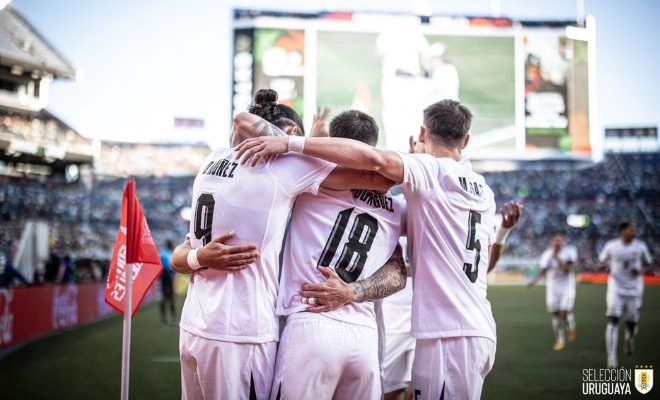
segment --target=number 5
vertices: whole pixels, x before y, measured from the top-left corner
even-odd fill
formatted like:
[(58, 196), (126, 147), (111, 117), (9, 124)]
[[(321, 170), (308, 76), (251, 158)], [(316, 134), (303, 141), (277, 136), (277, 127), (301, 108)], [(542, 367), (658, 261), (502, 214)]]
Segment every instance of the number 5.
[(476, 224), (481, 223), (481, 214), (470, 209), (468, 224), (468, 234), (466, 246), (466, 250), (475, 250), (475, 256), (474, 263), (464, 263), (463, 269), (471, 283), (473, 283), (477, 281), (479, 267), (481, 246), (480, 242), (476, 237)]

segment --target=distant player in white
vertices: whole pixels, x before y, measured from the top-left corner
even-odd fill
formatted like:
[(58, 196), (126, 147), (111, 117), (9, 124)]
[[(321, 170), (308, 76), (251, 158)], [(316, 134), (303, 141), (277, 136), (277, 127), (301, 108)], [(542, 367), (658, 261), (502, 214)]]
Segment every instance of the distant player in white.
[[(287, 317), (278, 352), (271, 399), (379, 399), (382, 395), (378, 353), (378, 334), (373, 301), (352, 302), (336, 310), (324, 311), (325, 302), (319, 302), (313, 290), (307, 292), (308, 301), (302, 297), (301, 288), (304, 284), (322, 283), (331, 276), (341, 285), (355, 284), (367, 289), (372, 282), (378, 282), (382, 291), (365, 293), (360, 300), (372, 300), (386, 296), (405, 286), (406, 272), (400, 251), (388, 261), (395, 249), (404, 227), (405, 203), (387, 194), (364, 190), (334, 190), (320, 189), (316, 195), (306, 194), (299, 196), (292, 213), (288, 237), (286, 242), (276, 311), (278, 315)], [(351, 110), (339, 114), (330, 123), (330, 136), (352, 138), (373, 146), (378, 142), (378, 128), (373, 118), (362, 112)], [(385, 192), (392, 184), (387, 180), (379, 192)]]
[(412, 335), (418, 339), (413, 367), (413, 386), (415, 399), (476, 399), (480, 397), (484, 378), (493, 366), (496, 344), (495, 324), (487, 294), (486, 276), (489, 258), (489, 248), (495, 241), (494, 221), (495, 205), (493, 193), (482, 176), (474, 172), (469, 161), (460, 155), (467, 142), (472, 115), (466, 107), (453, 100), (444, 100), (425, 108), (420, 137), (427, 153), (423, 155), (397, 153), (378, 149), (352, 140), (332, 138), (257, 138), (247, 140), (236, 148), (243, 161), (253, 157), (258, 160), (286, 152), (290, 147), (301, 153), (320, 157), (346, 167), (379, 172), (400, 185), (407, 202), (407, 232), (412, 252), (413, 283)]
[[(279, 256), (288, 217), (295, 199), (300, 193), (316, 193), (320, 186), (344, 190), (369, 177), (334, 168), (334, 164), (298, 154), (288, 154), (268, 162), (260, 168), (249, 168), (239, 165), (236, 155), (232, 149), (220, 148), (212, 153), (201, 168), (193, 187), (193, 217), (190, 224), (190, 242), (176, 249), (172, 260), (176, 272), (192, 274), (180, 324), (180, 351), (182, 378), (182, 398), (187, 399), (267, 399), (271, 391), (279, 329), (279, 325), (274, 308), (278, 288)], [(259, 258), (249, 257), (238, 261), (238, 267), (221, 269), (214, 265), (202, 265), (197, 255), (202, 245), (217, 244), (218, 236), (230, 244), (255, 244)], [(235, 117), (232, 144), (239, 143), (248, 128), (257, 130), (261, 134), (271, 134), (274, 127), (251, 114), (243, 113)], [(267, 90), (257, 92), (254, 103), (272, 108), (271, 116), (281, 115), (275, 92)], [(234, 232), (223, 238), (221, 232)]]
[(610, 270), (606, 298), (608, 323), (606, 329), (607, 364), (609, 368), (616, 368), (618, 364), (617, 352), (618, 342), (618, 328), (619, 318), (624, 317), (626, 324), (624, 346), (624, 353), (629, 356), (634, 348), (634, 339), (638, 331), (639, 314), (642, 302), (644, 283), (643, 278), (644, 264), (650, 265), (652, 261), (648, 248), (643, 241), (636, 239), (637, 232), (636, 227), (633, 223), (623, 222), (619, 229), (620, 237), (607, 242), (601, 252), (599, 258), (602, 267), (609, 264)]
[(546, 277), (546, 304), (548, 312), (552, 314), (552, 325), (555, 339), (554, 350), (559, 351), (565, 348), (566, 336), (572, 343), (575, 339), (575, 324), (572, 311), (574, 304), (576, 291), (575, 276), (575, 266), (578, 258), (577, 249), (573, 246), (564, 244), (564, 236), (560, 233), (556, 233), (553, 238), (551, 246), (542, 253), (540, 260), (541, 273), (529, 284), (534, 286), (542, 276)]

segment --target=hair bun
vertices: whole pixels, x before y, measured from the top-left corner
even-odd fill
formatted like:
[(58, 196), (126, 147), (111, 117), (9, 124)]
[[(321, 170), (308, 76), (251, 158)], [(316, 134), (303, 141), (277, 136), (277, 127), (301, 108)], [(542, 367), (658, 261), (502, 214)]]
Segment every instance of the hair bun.
[(255, 93), (254, 100), (254, 105), (264, 105), (276, 102), (278, 98), (278, 94), (275, 90), (269, 89), (260, 89)]

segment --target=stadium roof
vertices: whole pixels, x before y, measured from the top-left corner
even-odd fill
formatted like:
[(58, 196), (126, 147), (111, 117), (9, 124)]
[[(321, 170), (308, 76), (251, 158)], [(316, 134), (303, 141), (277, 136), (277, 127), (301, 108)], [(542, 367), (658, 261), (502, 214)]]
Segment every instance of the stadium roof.
[(27, 70), (47, 72), (57, 77), (74, 78), (76, 74), (74, 67), (60, 54), (54, 48), (28, 21), (21, 16), (19, 12), (8, 4), (4, 9), (0, 9), (0, 64), (11, 67), (20, 66)]

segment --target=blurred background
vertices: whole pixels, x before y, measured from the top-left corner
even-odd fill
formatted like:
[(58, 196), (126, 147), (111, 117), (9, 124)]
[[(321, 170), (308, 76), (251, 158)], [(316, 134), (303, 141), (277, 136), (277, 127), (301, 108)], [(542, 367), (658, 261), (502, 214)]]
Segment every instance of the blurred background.
[[(188, 230), (193, 179), (204, 157), (215, 147), (228, 145), (232, 115), (247, 108), (256, 89), (270, 87), (303, 116), (308, 130), (317, 107), (329, 107), (332, 115), (353, 107), (373, 115), (382, 130), (380, 146), (407, 152), (409, 136), (418, 134), (422, 108), (440, 98), (457, 98), (475, 113), (468, 154), (494, 191), (498, 205), (515, 198), (525, 204), (525, 215), (508, 241), (505, 256), (489, 279), (500, 339), (496, 368), (486, 384), (485, 398), (515, 398), (512, 393), (569, 398), (578, 393), (579, 369), (603, 364), (604, 275), (595, 270), (597, 254), (607, 240), (617, 236), (620, 221), (637, 222), (640, 237), (656, 256), (660, 240), (660, 169), (657, 95), (660, 89), (657, 15), (660, 3), (652, 0), (561, 0), (552, 2), (512, 0), (444, 1), (154, 1), (70, 1), (4, 0), (0, 2), (0, 382), (12, 398), (65, 397), (117, 397), (119, 379), (119, 321), (103, 301), (104, 284), (118, 226), (122, 191), (128, 177), (136, 177), (139, 198), (157, 245), (181, 242)], [(538, 270), (538, 258), (558, 230), (579, 249), (577, 316), (593, 329), (571, 356), (549, 354), (544, 367), (519, 362), (529, 351), (550, 352), (538, 337), (550, 336), (541, 290), (522, 287)], [(147, 306), (136, 318), (136, 361), (135, 373), (144, 380), (131, 388), (138, 398), (178, 398), (177, 329), (159, 324), (156, 306)], [(649, 275), (639, 348), (660, 332), (660, 296), (657, 277)], [(629, 362), (660, 362), (657, 346)], [(519, 380), (533, 380), (549, 370), (547, 379), (523, 390)], [(103, 321), (36, 342), (39, 338), (99, 320)], [(185, 294), (186, 278), (177, 277), (177, 293)], [(98, 351), (107, 343), (110, 356)], [(147, 301), (157, 303), (157, 289)], [(148, 340), (155, 331), (161, 340)]]

